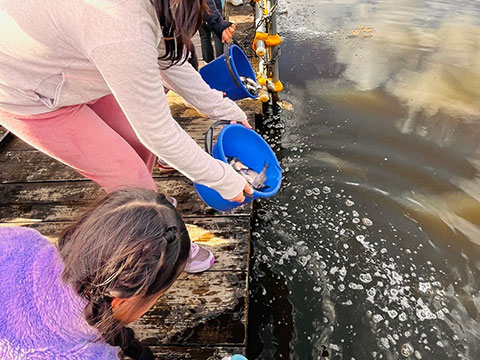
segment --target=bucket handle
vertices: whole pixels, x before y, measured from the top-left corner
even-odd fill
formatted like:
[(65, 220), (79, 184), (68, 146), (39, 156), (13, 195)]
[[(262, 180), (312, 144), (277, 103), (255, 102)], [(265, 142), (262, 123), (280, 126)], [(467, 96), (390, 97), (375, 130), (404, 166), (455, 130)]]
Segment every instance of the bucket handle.
[(213, 139), (214, 129), (219, 126), (227, 125), (231, 123), (231, 121), (225, 120), (218, 120), (213, 123), (206, 132), (205, 135), (204, 143), (205, 151), (210, 155), (212, 155), (213, 143)]
[[(204, 144), (205, 148), (205, 151), (210, 155), (212, 155), (213, 141), (213, 136), (215, 128), (219, 126), (228, 125), (232, 122), (231, 121), (225, 120), (218, 120), (211, 125), (205, 134)], [(253, 199), (253, 194), (248, 193), (244, 191), (243, 190), (243, 194), (246, 198)]]
[(226, 63), (227, 68), (230, 74), (230, 75), (234, 82), (237, 87), (241, 88), (242, 86), (239, 82), (237, 78), (230, 62), (230, 42), (224, 44), (224, 56)]

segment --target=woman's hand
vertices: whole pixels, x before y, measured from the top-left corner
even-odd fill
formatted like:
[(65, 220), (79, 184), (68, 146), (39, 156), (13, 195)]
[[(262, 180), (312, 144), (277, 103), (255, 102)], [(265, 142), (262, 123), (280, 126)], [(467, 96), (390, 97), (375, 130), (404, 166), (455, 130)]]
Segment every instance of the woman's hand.
[(243, 192), (245, 192), (249, 194), (253, 194), (253, 190), (249, 184), (247, 183), (244, 188), (242, 192), (235, 197), (227, 200), (234, 202), (242, 203), (245, 201), (245, 197), (243, 194)]
[(231, 41), (236, 28), (236, 24), (232, 24), (232, 25), (225, 29), (222, 33), (222, 42), (227, 43)]
[[(245, 120), (241, 122), (242, 124), (243, 125), (249, 129), (252, 129), (252, 127), (249, 123), (248, 120)], [(238, 123), (236, 122), (238, 121), (233, 120), (229, 123), (234, 124)]]

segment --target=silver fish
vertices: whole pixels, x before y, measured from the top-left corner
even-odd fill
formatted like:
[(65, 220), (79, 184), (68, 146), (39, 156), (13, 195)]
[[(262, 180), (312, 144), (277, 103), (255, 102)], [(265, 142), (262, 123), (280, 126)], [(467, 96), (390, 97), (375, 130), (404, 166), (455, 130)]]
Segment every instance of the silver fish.
[(252, 95), (256, 96), (258, 93), (259, 92), (258, 89), (253, 87), (249, 85), (245, 85), (246, 88), (248, 92)]
[(242, 76), (240, 76), (240, 79), (242, 83), (250, 94), (254, 95), (258, 95), (258, 93), (261, 88), (261, 86), (256, 82), (252, 79), (248, 77)]
[(241, 162), (238, 158), (234, 157), (235, 158), (227, 158), (228, 162), (234, 169), (236, 171), (243, 177), (247, 180), (247, 181), (253, 188), (257, 190), (261, 189), (265, 187), (266, 175), (267, 170), (269, 165), (265, 163), (263, 170), (259, 173), (248, 167)]

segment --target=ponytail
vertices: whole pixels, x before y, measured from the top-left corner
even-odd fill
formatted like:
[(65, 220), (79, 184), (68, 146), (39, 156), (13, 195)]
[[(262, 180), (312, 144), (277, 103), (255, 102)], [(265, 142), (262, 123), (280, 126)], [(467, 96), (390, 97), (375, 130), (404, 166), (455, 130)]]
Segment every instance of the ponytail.
[(119, 346), (123, 353), (123, 354), (135, 360), (154, 360), (154, 356), (149, 347), (143, 344), (137, 339), (136, 340), (134, 331), (130, 328), (124, 326), (118, 321), (113, 318), (113, 314), (111, 306), (111, 299), (101, 298), (103, 299), (90, 300), (85, 309), (84, 312), (85, 317), (89, 325), (95, 328), (100, 323), (102, 318), (107, 318), (112, 319), (109, 325), (110, 329), (105, 329), (110, 334), (102, 333), (102, 338), (110, 345), (115, 347)]

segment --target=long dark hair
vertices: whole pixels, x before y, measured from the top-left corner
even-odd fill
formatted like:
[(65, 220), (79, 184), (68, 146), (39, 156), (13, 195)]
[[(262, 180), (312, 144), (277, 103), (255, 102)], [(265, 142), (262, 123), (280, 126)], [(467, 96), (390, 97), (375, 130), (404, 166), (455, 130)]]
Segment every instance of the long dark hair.
[(202, 23), (204, 16), (209, 10), (204, 0), (150, 0), (155, 8), (162, 32), (165, 45), (165, 53), (158, 58), (162, 61), (167, 61), (168, 67), (185, 60), (190, 56), (192, 45), (191, 39)]
[(124, 354), (134, 359), (153, 359), (153, 355), (149, 349), (134, 338), (134, 332), (114, 318), (111, 303), (113, 298), (127, 298), (138, 296), (139, 300), (135, 305), (134, 311), (147, 303), (161, 291), (167, 289), (184, 269), (190, 251), (190, 240), (184, 223), (177, 211), (163, 195), (150, 190), (140, 189), (128, 189), (110, 193), (88, 211), (75, 223), (65, 230), (58, 242), (57, 247), (64, 264), (62, 279), (73, 287), (79, 295), (85, 297), (88, 301), (84, 311), (87, 322), (99, 331), (105, 341), (113, 346), (120, 346)]

